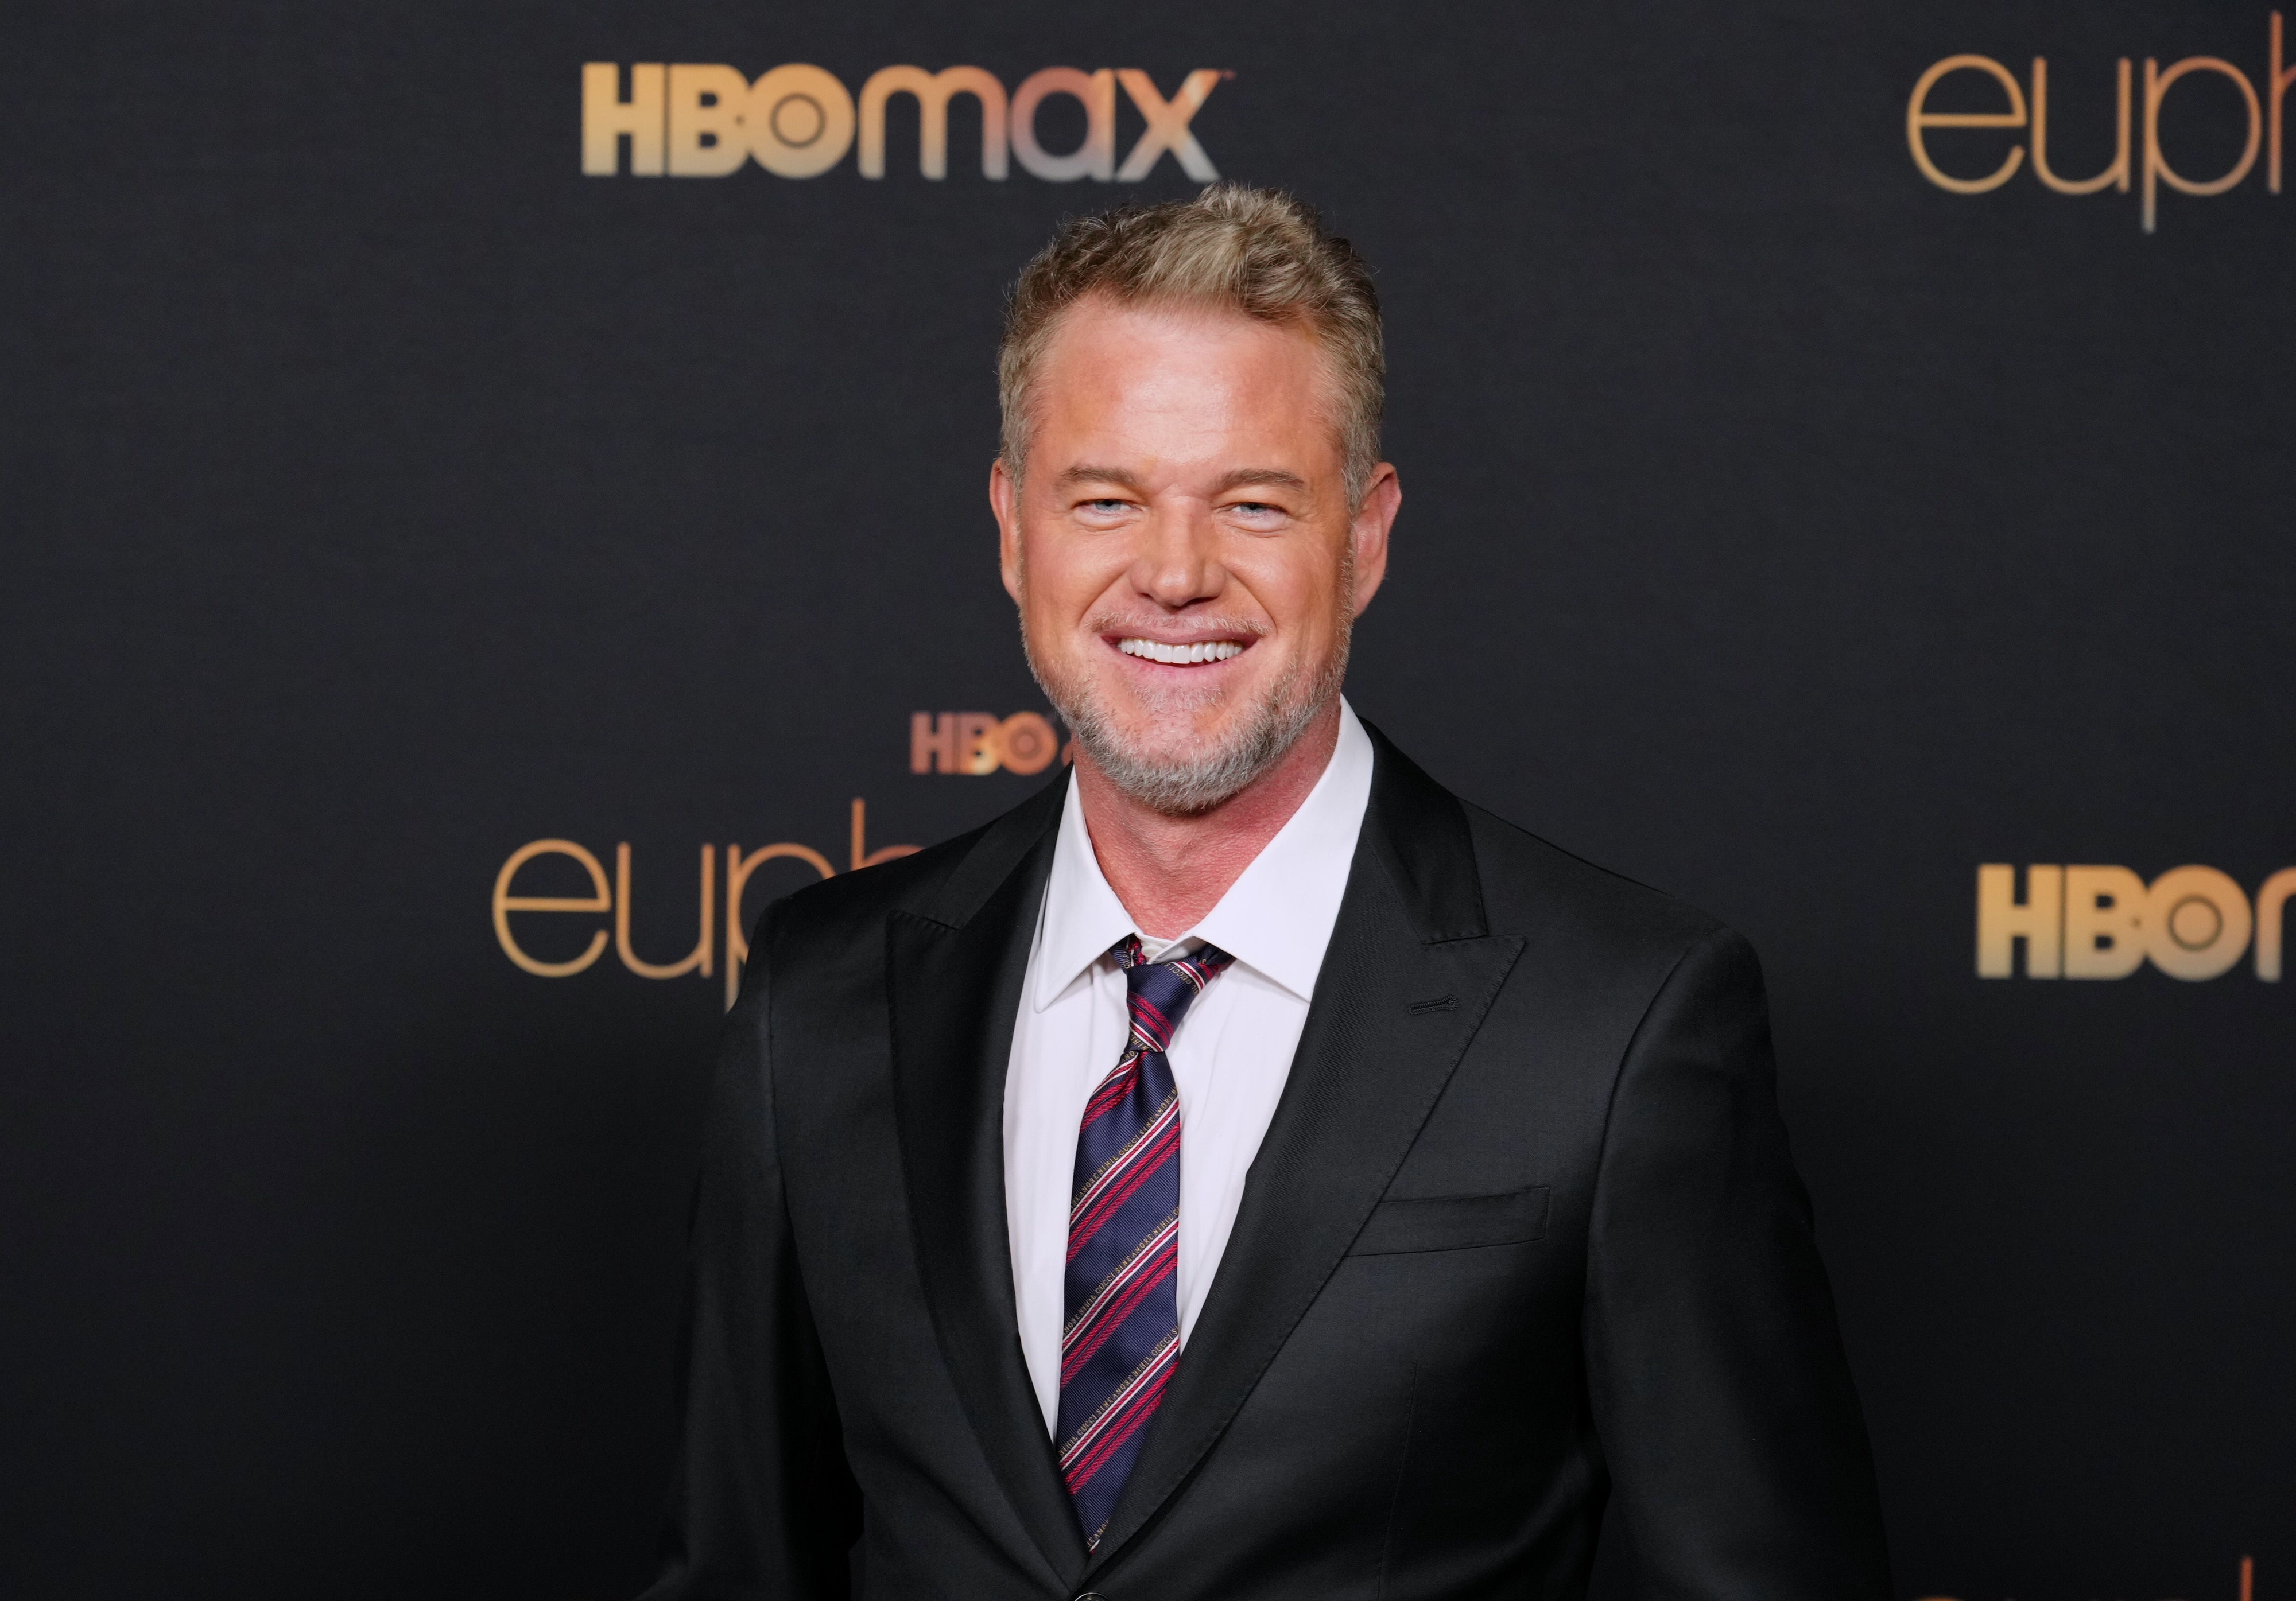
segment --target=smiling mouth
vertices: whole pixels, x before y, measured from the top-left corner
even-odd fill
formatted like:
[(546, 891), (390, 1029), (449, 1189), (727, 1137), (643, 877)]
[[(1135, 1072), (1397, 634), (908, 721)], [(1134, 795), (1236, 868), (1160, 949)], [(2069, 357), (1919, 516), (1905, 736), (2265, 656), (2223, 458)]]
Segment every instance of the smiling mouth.
[(1119, 638), (1115, 648), (1120, 652), (1138, 658), (1169, 666), (1192, 666), (1223, 661), (1241, 654), (1248, 647), (1233, 640), (1213, 640), (1185, 644), (1172, 644), (1136, 636)]

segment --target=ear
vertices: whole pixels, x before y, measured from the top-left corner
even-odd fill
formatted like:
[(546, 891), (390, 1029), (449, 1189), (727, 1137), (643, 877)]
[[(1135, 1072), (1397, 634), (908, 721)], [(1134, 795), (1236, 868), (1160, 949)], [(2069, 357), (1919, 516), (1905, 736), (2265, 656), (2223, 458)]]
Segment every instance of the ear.
[(1379, 462), (1362, 502), (1352, 519), (1349, 535), (1354, 548), (1355, 569), (1354, 612), (1360, 617), (1382, 583), (1387, 565), (1390, 533), (1402, 502), (1398, 476), (1391, 462)]
[(992, 464), (988, 486), (989, 501), (999, 527), (999, 550), (1001, 574), (1004, 588), (1017, 605), (1021, 599), (1021, 550), (1019, 520), (1019, 484), (1000, 457)]

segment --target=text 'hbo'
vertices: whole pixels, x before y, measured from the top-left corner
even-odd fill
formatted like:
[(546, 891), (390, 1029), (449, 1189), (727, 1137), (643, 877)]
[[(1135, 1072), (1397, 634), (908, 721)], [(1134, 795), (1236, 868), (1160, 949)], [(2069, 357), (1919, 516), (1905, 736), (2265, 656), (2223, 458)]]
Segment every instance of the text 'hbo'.
[(2255, 976), (2269, 983), (2281, 978), (2284, 911), (2296, 886), (2296, 868), (2281, 870), (2264, 880), (2252, 901), (2236, 880), (2215, 868), (2188, 864), (2162, 873), (2149, 883), (2124, 865), (2028, 865), (2021, 897), (2013, 865), (1990, 862), (1978, 868), (1976, 971), (1980, 978), (2013, 977), (2017, 945), (2023, 945), (2025, 976), (2031, 978), (2116, 979), (2128, 976), (2147, 961), (2176, 979), (2202, 981), (2225, 975), (2253, 949)]

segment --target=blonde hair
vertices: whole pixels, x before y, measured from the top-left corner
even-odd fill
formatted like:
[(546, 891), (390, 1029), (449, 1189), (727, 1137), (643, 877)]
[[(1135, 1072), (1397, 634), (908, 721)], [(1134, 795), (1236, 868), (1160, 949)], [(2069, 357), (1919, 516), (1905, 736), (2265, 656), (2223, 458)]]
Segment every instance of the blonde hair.
[(1383, 326), (1370, 269), (1348, 241), (1326, 233), (1314, 210), (1282, 191), (1216, 183), (1191, 200), (1121, 208), (1069, 221), (1021, 273), (1008, 298), (998, 361), (1003, 460), (1017, 478), (1029, 445), (1035, 373), (1063, 311), (1086, 296), (1103, 296), (1125, 305), (1180, 306), (1234, 311), (1263, 322), (1302, 323), (1319, 339), (1331, 364), (1349, 505), (1359, 505), (1378, 461), (1384, 396)]

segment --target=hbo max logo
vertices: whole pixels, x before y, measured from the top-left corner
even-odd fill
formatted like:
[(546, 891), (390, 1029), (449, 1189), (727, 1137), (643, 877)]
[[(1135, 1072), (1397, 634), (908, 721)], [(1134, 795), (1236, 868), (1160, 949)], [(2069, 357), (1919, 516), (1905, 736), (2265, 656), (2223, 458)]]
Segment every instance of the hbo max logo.
[[(621, 171), (624, 145), (631, 176), (728, 176), (751, 160), (782, 178), (812, 178), (835, 168), (858, 140), (858, 171), (865, 179), (885, 177), (887, 107), (898, 95), (916, 104), (921, 175), (936, 181), (947, 176), (949, 102), (961, 94), (974, 101), (980, 130), (980, 172), (986, 179), (1004, 181), (1013, 159), (1032, 176), (1049, 181), (1141, 181), (1168, 152), (1188, 177), (1206, 183), (1218, 175), (1189, 126), (1226, 72), (1206, 68), (1190, 72), (1168, 101), (1144, 69), (1053, 67), (1028, 76), (1008, 94), (1003, 81), (981, 67), (959, 65), (933, 74), (912, 64), (886, 67), (868, 78), (856, 100), (840, 79), (817, 65), (791, 64), (773, 68), (753, 81), (725, 64), (632, 63), (625, 90), (619, 63), (590, 62), (582, 75), (582, 172), (611, 177)], [(1048, 99), (1070, 99), (1081, 110), (1085, 133), (1074, 150), (1047, 151), (1037, 135), (1038, 113)], [(1119, 87), (1146, 127), (1119, 163), (1116, 151)]]
[(2023, 945), (2025, 975), (2030, 978), (2119, 979), (2147, 962), (2178, 980), (2201, 981), (2225, 975), (2253, 947), (2255, 976), (2269, 983), (2281, 979), (2284, 908), (2296, 889), (2296, 867), (2275, 872), (2259, 886), (2253, 902), (2233, 878), (2211, 867), (2187, 864), (2161, 874), (2149, 884), (2123, 865), (2028, 865), (2021, 899), (2012, 864), (1984, 864), (1978, 869), (1976, 972), (1982, 978), (2007, 978), (2015, 973), (2015, 947)]

